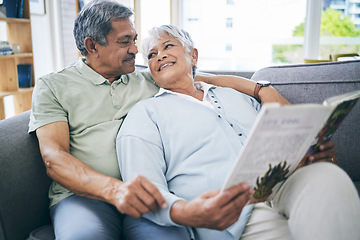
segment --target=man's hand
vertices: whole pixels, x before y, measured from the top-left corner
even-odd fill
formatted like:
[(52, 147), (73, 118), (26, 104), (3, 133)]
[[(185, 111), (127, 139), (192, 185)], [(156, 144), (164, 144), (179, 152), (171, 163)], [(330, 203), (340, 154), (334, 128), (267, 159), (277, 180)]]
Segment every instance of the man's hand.
[[(245, 78), (236, 76), (224, 75), (215, 75), (205, 76), (200, 74), (195, 77), (195, 81), (201, 81), (218, 86), (232, 88), (238, 91), (254, 97), (254, 90), (256, 85), (255, 81)], [(259, 92), (259, 97), (261, 101), (261, 104), (268, 103), (277, 102), (283, 105), (290, 104), (284, 97), (271, 86), (267, 87), (262, 87)]]
[(142, 176), (137, 176), (134, 180), (120, 183), (122, 184), (117, 184), (114, 190), (115, 193), (112, 202), (117, 208), (121, 213), (127, 214), (135, 218), (138, 218), (150, 211), (156, 211), (159, 206), (163, 208), (167, 207), (166, 201), (157, 188), (148, 180)]
[(237, 221), (245, 204), (249, 201), (250, 197), (253, 193), (253, 191), (245, 182), (221, 192), (219, 190), (206, 192), (189, 202), (178, 201), (173, 204), (170, 214), (173, 221), (179, 224), (188, 226), (214, 229), (219, 230), (223, 230), (227, 228)]

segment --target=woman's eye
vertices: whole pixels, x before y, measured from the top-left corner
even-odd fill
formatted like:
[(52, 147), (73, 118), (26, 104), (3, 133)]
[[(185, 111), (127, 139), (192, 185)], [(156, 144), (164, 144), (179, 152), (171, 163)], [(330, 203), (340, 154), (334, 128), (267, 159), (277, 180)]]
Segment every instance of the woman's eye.
[(167, 44), (165, 47), (165, 49), (167, 49), (172, 46), (175, 46), (172, 44)]
[(150, 60), (152, 57), (153, 59), (154, 53), (150, 53), (148, 56), (148, 60)]

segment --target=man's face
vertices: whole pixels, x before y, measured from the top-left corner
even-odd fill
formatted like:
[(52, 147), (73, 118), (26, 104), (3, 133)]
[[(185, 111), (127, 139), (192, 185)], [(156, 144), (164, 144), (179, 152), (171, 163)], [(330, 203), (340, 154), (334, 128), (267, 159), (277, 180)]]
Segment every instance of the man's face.
[(136, 45), (137, 35), (134, 25), (130, 19), (123, 19), (125, 20), (112, 21), (113, 30), (108, 34), (107, 39), (108, 44), (106, 46), (102, 46), (97, 43), (96, 45), (96, 49), (98, 53), (98, 58), (101, 68), (102, 75), (107, 78), (116, 77), (133, 72), (135, 69), (135, 55), (139, 52)]

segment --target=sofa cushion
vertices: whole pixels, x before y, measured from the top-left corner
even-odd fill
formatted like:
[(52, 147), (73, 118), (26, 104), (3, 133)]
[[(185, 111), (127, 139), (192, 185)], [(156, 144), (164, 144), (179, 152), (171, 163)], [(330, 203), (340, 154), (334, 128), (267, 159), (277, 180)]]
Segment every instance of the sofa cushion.
[(29, 238), (28, 236), (27, 240), (54, 240), (55, 238), (54, 232), (53, 230), (53, 226), (50, 224), (43, 226), (31, 232)]
[[(325, 98), (349, 92), (360, 89), (360, 61), (347, 61), (345, 62), (337, 62), (313, 64), (308, 64), (268, 67), (257, 71), (252, 77), (253, 80), (269, 80), (276, 89), (286, 98), (292, 103), (322, 103)], [(346, 171), (354, 182), (360, 193), (360, 156), (358, 152), (360, 145), (360, 130), (359, 126), (360, 120), (360, 102), (352, 110), (343, 123), (334, 135), (333, 140), (336, 145), (337, 154), (339, 161), (338, 165)]]
[(50, 179), (47, 177), (45, 168), (40, 153), (36, 136), (28, 134), (29, 111), (4, 120), (0, 121), (0, 131), (1, 135), (0, 142), (0, 174), (1, 178), (0, 185), (0, 239), (26, 239), (31, 231), (50, 222), (48, 210), (49, 200), (47, 194), (50, 183)]

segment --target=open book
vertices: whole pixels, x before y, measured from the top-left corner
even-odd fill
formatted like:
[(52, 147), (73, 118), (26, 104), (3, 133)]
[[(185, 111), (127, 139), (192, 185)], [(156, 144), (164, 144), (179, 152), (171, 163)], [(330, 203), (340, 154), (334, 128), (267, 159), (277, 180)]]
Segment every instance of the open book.
[(360, 98), (360, 90), (329, 98), (324, 101), (323, 104), (300, 104), (280, 106), (279, 104), (265, 104), (260, 111), (258, 116), (240, 153), (233, 169), (222, 188), (223, 190), (233, 186), (241, 182), (246, 182), (255, 189), (254, 199), (271, 200), (282, 184), (296, 169), (301, 161), (306, 161), (309, 154), (318, 150), (319, 145), (330, 138), (353, 107)]

